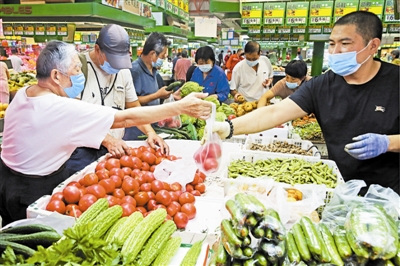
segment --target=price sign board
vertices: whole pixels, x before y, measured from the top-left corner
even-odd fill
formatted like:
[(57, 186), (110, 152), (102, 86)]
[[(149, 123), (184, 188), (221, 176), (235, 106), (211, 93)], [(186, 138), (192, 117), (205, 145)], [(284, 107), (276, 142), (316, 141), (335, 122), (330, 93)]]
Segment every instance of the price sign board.
[(281, 34), (280, 39), (280, 41), (289, 41), (289, 36), (291, 35), (287, 34)]
[(24, 35), (27, 36), (33, 36), (35, 33), (35, 28), (33, 24), (24, 24)]
[(35, 35), (40, 36), (44, 36), (45, 34), (45, 27), (43, 23), (39, 23), (35, 24)]
[(292, 33), (295, 34), (295, 33), (300, 34), (305, 34), (306, 32), (306, 26), (295, 26), (293, 27), (292, 28)]
[(331, 21), (333, 9), (333, 1), (313, 1), (315, 2), (310, 2), (310, 12), (309, 25), (331, 24)]
[(332, 31), (332, 27), (330, 26), (323, 26), (323, 33), (326, 34), (330, 34)]
[(358, 10), (358, 2), (353, 0), (336, 0), (334, 6), (334, 22), (335, 22), (343, 16), (347, 14)]
[(261, 27), (249, 27), (248, 32), (249, 35), (261, 34)]
[(285, 2), (279, 3), (269, 2), (271, 3), (264, 3), (264, 25), (283, 25), (284, 23), (286, 4)]
[(57, 28), (55, 24), (49, 23), (51, 24), (47, 24), (46, 27), (46, 35), (51, 36), (56, 36), (57, 34)]
[(278, 33), (281, 34), (290, 34), (291, 32), (291, 27), (289, 26), (279, 26), (277, 29)]
[(270, 41), (271, 39), (271, 35), (269, 34), (265, 35), (263, 35), (262, 40), (263, 41)]
[(291, 34), (289, 38), (289, 40), (293, 42), (294, 41), (298, 41), (299, 39), (299, 34)]
[(309, 26), (308, 29), (308, 33), (313, 34), (321, 34), (322, 32), (322, 26)]
[(285, 25), (295, 25), (293, 26), (300, 25), (306, 25), (308, 20), (308, 16), (309, 2), (289, 2), (288, 4), (287, 2), (286, 13), (286, 21)]
[(400, 24), (390, 24), (388, 28), (388, 32), (391, 33), (399, 33), (400, 31)]
[(241, 16), (242, 16), (242, 20), (241, 22), (243, 26), (257, 25), (261, 25), (262, 19), (262, 14), (263, 4), (261, 3), (246, 3), (242, 5)]
[(387, 33), (388, 24), (383, 23), (382, 26), (383, 26), (382, 31), (382, 33)]
[(376, 14), (381, 20), (383, 13), (383, 11), (385, 0), (360, 0), (359, 6), (359, 10), (362, 11), (367, 11)]
[(271, 37), (271, 41), (279, 41), (280, 39), (280, 34), (272, 34)]
[(166, 1), (165, 7), (166, 5), (165, 9), (170, 12), (173, 12), (173, 7), (172, 3), (168, 1), (167, 3)]
[(263, 29), (263, 33), (266, 34), (275, 34), (276, 32), (276, 26), (264, 26)]
[(262, 36), (260, 35), (262, 34), (254, 34), (256, 35), (252, 35), (251, 38), (253, 41), (260, 41)]
[(57, 35), (60, 36), (68, 36), (68, 31), (67, 24), (58, 24), (57, 27)]
[(3, 35), (6, 36), (12, 36), (13, 34), (13, 25), (9, 23), (3, 23)]
[(14, 31), (14, 35), (23, 35), (24, 31), (24, 25), (21, 23), (14, 23), (13, 25)]
[(385, 6), (384, 13), (383, 21), (386, 23), (399, 23), (400, 21), (400, 19), (396, 19), (395, 16), (395, 10), (394, 1), (397, 1), (395, 0), (386, 0)]

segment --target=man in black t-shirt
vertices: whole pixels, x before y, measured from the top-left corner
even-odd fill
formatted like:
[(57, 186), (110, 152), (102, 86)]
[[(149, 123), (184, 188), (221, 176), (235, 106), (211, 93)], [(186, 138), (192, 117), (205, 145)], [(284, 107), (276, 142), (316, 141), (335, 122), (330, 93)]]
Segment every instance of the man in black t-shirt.
[[(400, 67), (373, 58), (381, 44), (382, 32), (382, 22), (375, 14), (363, 11), (356, 11), (340, 18), (334, 25), (329, 40), (329, 51), (328, 60), (331, 70), (305, 83), (294, 93), (289, 97), (277, 104), (258, 109), (244, 116), (231, 120), (232, 128), (228, 122), (216, 122), (212, 128), (224, 139), (233, 133), (237, 135), (258, 132), (272, 128), (283, 123), (308, 114), (314, 113), (321, 127), (327, 146), (329, 158), (335, 161), (342, 175), (345, 180), (362, 179), (369, 185), (376, 184), (393, 189), (396, 193), (400, 193), (399, 182), (400, 142), (399, 75)], [(367, 191), (363, 189), (362, 194)]]

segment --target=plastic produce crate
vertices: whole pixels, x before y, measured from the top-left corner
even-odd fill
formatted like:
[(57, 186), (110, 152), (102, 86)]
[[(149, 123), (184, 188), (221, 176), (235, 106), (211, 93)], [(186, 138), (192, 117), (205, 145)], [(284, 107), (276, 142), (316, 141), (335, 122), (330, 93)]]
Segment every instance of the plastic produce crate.
[(300, 147), (301, 149), (306, 151), (311, 150), (312, 152), (312, 156), (310, 157), (321, 158), (321, 153), (318, 149), (311, 141), (295, 139), (280, 138), (262, 137), (250, 135), (247, 138), (243, 147), (246, 150), (274, 153), (286, 155), (291, 154), (289, 155), (293, 155), (308, 156), (306, 155), (283, 153), (273, 152), (258, 150), (251, 150), (250, 148), (252, 143), (256, 144), (267, 145), (275, 143), (284, 142)]
[(282, 127), (277, 127), (264, 131), (258, 133), (242, 135), (236, 135), (231, 137), (233, 138), (224, 140), (224, 141), (229, 142), (237, 143), (241, 144), (245, 144), (247, 137), (250, 136), (254, 138), (260, 138), (264, 137), (273, 138), (287, 139), (289, 136), (289, 130), (287, 124), (283, 124)]

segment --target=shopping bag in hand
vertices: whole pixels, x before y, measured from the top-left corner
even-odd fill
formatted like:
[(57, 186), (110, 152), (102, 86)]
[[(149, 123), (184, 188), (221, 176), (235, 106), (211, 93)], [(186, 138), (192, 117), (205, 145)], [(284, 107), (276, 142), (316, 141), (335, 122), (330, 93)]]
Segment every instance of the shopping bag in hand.
[(200, 146), (200, 148), (195, 152), (194, 157), (196, 164), (200, 171), (206, 174), (212, 173), (217, 171), (219, 167), (221, 162), (222, 150), (222, 142), (218, 134), (213, 132), (212, 128), (215, 120), (216, 108), (215, 104), (212, 104), (212, 112), (210, 117), (206, 121), (206, 129), (207, 134), (204, 144)]
[[(182, 124), (181, 121), (180, 116), (178, 115), (176, 116), (170, 117), (163, 120), (159, 121), (157, 125), (160, 127), (173, 128), (180, 128)], [(169, 98), (164, 101), (163, 104), (165, 104), (170, 103), (175, 101), (173, 95), (171, 94)]]

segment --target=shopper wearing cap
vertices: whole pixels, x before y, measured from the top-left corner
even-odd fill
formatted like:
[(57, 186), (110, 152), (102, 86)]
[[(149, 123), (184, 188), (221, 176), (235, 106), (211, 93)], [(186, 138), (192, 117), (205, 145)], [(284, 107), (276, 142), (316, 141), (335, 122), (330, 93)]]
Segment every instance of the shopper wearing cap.
[[(161, 99), (166, 99), (174, 92), (166, 90), (167, 86), (165, 86), (159, 89), (156, 76), (158, 66), (159, 68), (163, 63), (167, 55), (168, 43), (166, 37), (162, 34), (155, 32), (149, 35), (143, 47), (142, 55), (132, 63), (132, 67), (130, 70), (135, 88), (139, 101), (142, 106), (148, 106), (159, 105)], [(138, 140), (138, 136), (143, 135), (142, 131), (136, 127), (132, 127), (125, 130), (124, 140)]]
[(54, 188), (70, 176), (64, 164), (77, 147), (89, 147), (98, 149), (110, 129), (136, 125), (143, 125), (183, 113), (203, 119), (209, 118), (211, 110), (211, 103), (195, 98), (207, 96), (204, 94), (193, 94), (182, 100), (174, 103), (150, 107), (140, 107), (123, 110), (92, 104), (74, 99), (84, 88), (85, 77), (81, 70), (81, 63), (74, 45), (69, 44), (59, 41), (50, 41), (41, 52), (36, 62), (38, 83), (20, 89), (7, 109), (7, 115), (5, 121), (0, 164), (0, 214), (3, 226), (16, 220), (26, 218), (26, 208), (43, 195), (51, 195)]
[(289, 62), (285, 68), (286, 77), (278, 81), (272, 88), (262, 95), (258, 102), (257, 107), (258, 108), (265, 106), (270, 104), (270, 100), (275, 97), (278, 96), (284, 99), (292, 94), (305, 82), (311, 79), (311, 77), (307, 75), (307, 64), (302, 60), (293, 60)]
[[(85, 86), (84, 90), (79, 96), (83, 101), (99, 105), (107, 106), (119, 110), (141, 106), (138, 99), (129, 69), (131, 68), (130, 43), (128, 34), (124, 28), (115, 24), (109, 24), (101, 29), (97, 40), (93, 50), (80, 55), (85, 57), (82, 63), (86, 64), (87, 70)], [(124, 155), (128, 149), (128, 146), (122, 139), (124, 132), (123, 128), (110, 130), (103, 141), (100, 149), (95, 149), (83, 147), (76, 150), (67, 162), (66, 166), (71, 175), (80, 170), (108, 152), (117, 157)], [(143, 125), (138, 128), (148, 136), (147, 142), (151, 147), (160, 146), (162, 151), (169, 152), (168, 146), (163, 139), (158, 136), (150, 125)]]
[(261, 56), (261, 49), (260, 44), (254, 41), (251, 41), (246, 44), (244, 49), (245, 59), (238, 63), (233, 70), (230, 84), (231, 94), (237, 102), (240, 95), (244, 96), (245, 100), (250, 102), (253, 101), (258, 101), (272, 81), (273, 75), (272, 66), (268, 58), (264, 56)]
[[(325, 74), (313, 78), (302, 85), (296, 92), (277, 104), (260, 108), (244, 116), (232, 120), (233, 131), (235, 135), (259, 132), (269, 129), (288, 121), (314, 113), (321, 128), (325, 139), (330, 159), (335, 161), (345, 181), (353, 179), (363, 179), (367, 185), (376, 184), (393, 189), (396, 193), (400, 193), (399, 171), (400, 151), (400, 111), (399, 106), (400, 92), (399, 85), (400, 67), (374, 58), (381, 44), (382, 32), (382, 23), (378, 16), (372, 13), (364, 11), (356, 11), (343, 16), (335, 23), (329, 38), (328, 60), (330, 68)], [(221, 123), (216, 122), (213, 126), (222, 138), (226, 138), (231, 132), (231, 127), (227, 122)]]

